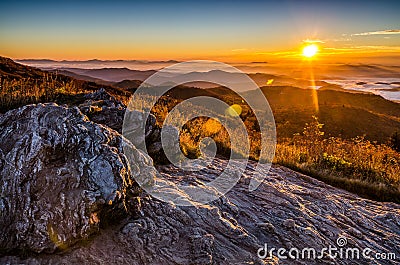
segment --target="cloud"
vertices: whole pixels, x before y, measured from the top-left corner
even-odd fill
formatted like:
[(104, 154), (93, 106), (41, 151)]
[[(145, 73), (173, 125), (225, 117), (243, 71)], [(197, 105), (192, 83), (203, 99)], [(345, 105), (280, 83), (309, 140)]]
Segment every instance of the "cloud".
[(342, 38), (330, 39), (330, 41), (337, 42), (349, 42), (353, 40), (350, 38), (343, 38), (345, 37)]
[(243, 48), (239, 48), (237, 49), (232, 49), (231, 52), (239, 52), (246, 51), (249, 49)]
[(366, 32), (353, 34), (350, 36), (361, 36), (378, 35), (387, 35), (400, 34), (400, 29), (390, 29), (392, 30), (386, 30), (376, 31)]
[(324, 41), (317, 39), (307, 39), (302, 41), (304, 42), (302, 43), (326, 43)]
[(348, 48), (359, 49), (361, 49), (375, 51), (398, 51), (400, 50), (400, 46), (390, 46), (378, 45), (372, 46), (374, 45), (371, 45), (367, 46), (353, 46)]
[(398, 53), (400, 50), (400, 46), (349, 46), (351, 47), (346, 47), (338, 48), (328, 47), (323, 50), (327, 50), (323, 53), (326, 54), (367, 54), (365, 53), (371, 54), (375, 54), (380, 53), (378, 54), (385, 53)]

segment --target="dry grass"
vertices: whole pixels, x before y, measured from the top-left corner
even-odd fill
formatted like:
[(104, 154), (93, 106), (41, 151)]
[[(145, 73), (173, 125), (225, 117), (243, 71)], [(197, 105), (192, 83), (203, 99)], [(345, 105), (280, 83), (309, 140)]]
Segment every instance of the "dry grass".
[[(325, 137), (322, 126), (315, 117), (314, 120), (306, 125), (303, 131), (290, 138), (278, 138), (274, 162), (302, 172), (333, 185), (353, 192), (365, 197), (377, 200), (400, 202), (400, 153), (396, 151), (387, 145), (368, 141), (363, 137), (357, 137), (353, 139), (344, 139), (337, 137)], [(233, 153), (237, 156), (248, 157), (253, 160), (258, 160), (260, 151), (260, 133), (258, 123), (247, 106), (242, 106), (243, 111), (240, 117), (244, 122), (249, 135), (250, 147), (250, 153), (245, 152), (246, 148), (246, 142), (240, 140), (240, 133), (233, 133), (231, 137), (239, 137), (239, 139), (231, 139), (228, 133), (219, 121), (225, 120), (227, 116), (218, 116), (213, 119), (205, 117), (200, 117), (187, 121), (183, 120), (186, 115), (176, 117), (183, 125), (180, 134), (180, 143), (183, 153), (192, 159), (201, 155), (199, 144), (204, 137), (213, 138), (217, 145), (217, 154), (228, 157)], [(67, 97), (86, 92), (88, 90), (75, 80), (67, 80), (60, 79), (54, 74), (41, 76), (43, 78), (0, 79), (0, 110), (6, 110), (32, 103), (55, 101), (61, 97)], [(141, 95), (139, 100), (131, 101), (136, 109), (150, 108), (157, 119), (158, 124), (162, 125), (169, 112), (182, 100), (177, 100), (170, 97), (162, 97), (154, 107), (150, 103), (154, 98), (150, 96)], [(113, 95), (127, 103), (127, 96), (123, 93)], [(232, 147), (230, 143), (236, 141), (242, 144)], [(187, 111), (198, 111), (190, 106)]]
[(84, 92), (83, 90), (79, 88), (73, 80), (65, 81), (52, 74), (49, 74), (44, 76), (40, 79), (32, 78), (10, 79), (1, 78), (0, 87), (0, 105), (2, 110), (8, 110), (20, 106), (33, 103), (54, 101), (57, 98), (63, 95), (69, 96)]
[[(280, 138), (277, 143), (275, 157), (273, 162), (307, 174), (334, 186), (356, 193), (364, 197), (381, 201), (392, 201), (400, 203), (400, 153), (387, 145), (369, 141), (362, 136), (351, 139), (345, 139), (338, 137), (325, 137), (323, 130), (324, 126), (314, 116), (312, 121), (306, 124), (303, 132), (295, 134), (292, 138)], [(260, 134), (257, 122), (252, 117), (251, 113), (247, 112), (242, 118), (248, 131), (250, 143), (250, 154), (243, 153), (244, 147), (240, 146), (231, 147), (232, 140), (227, 132), (217, 120), (201, 117), (186, 122), (180, 133), (180, 143), (183, 153), (191, 158), (200, 156), (199, 143), (205, 137), (212, 137), (216, 143), (218, 148), (217, 154), (227, 157), (233, 152), (244, 157), (248, 157), (253, 160), (258, 160), (260, 151)], [(161, 124), (168, 113), (177, 102), (164, 100), (151, 109)], [(232, 137), (241, 137), (233, 133)]]
[(367, 140), (362, 137), (358, 137), (350, 140), (345, 140), (337, 137), (323, 138), (322, 126), (314, 116), (314, 121), (306, 125), (302, 134), (295, 135), (292, 139), (283, 139), (277, 145), (277, 149), (275, 158), (275, 162), (303, 172), (311, 175), (328, 183), (359, 194), (365, 197), (380, 200), (400, 202), (400, 154), (387, 145), (373, 143)]

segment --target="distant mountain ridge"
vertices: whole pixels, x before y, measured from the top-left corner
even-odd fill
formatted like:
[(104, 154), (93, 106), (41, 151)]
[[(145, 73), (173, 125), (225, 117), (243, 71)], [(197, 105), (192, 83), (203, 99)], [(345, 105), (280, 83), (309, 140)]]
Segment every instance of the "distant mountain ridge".
[(53, 62), (53, 63), (57, 62), (68, 63), (86, 63), (84, 62), (93, 63), (101, 63), (108, 62), (106, 63), (121, 62), (148, 63), (178, 63), (181, 61), (173, 60), (123, 60), (125, 59), (109, 60), (92, 59), (88, 60), (62, 60), (42, 59), (17, 59), (14, 61), (21, 63), (46, 63)]
[[(317, 115), (322, 123), (327, 124), (325, 128), (328, 135), (339, 136), (349, 138), (365, 134), (368, 139), (384, 142), (396, 131), (400, 131), (400, 104), (394, 103), (376, 95), (344, 90), (337, 86), (326, 83), (316, 91), (311, 89), (302, 89), (301, 86), (305, 87), (309, 86), (307, 80), (300, 80), (283, 76), (263, 74), (249, 74), (258, 83), (268, 100), (274, 113), (279, 137), (291, 137), (295, 133), (302, 132), (305, 123), (310, 121), (311, 115)], [(77, 69), (73, 78), (58, 74), (58, 79), (67, 82), (74, 81), (81, 89), (92, 91), (104, 86), (111, 93), (129, 97), (147, 76), (155, 71), (135, 71), (128, 69), (107, 69)], [(216, 97), (231, 103), (241, 102), (241, 98), (229, 89), (211, 84), (204, 84), (211, 88), (199, 88), (201, 84), (192, 82), (183, 86), (178, 86), (167, 93), (172, 97), (181, 100), (196, 96), (207, 96)], [(42, 80), (45, 75), (56, 76), (56, 74), (16, 63), (7, 58), (0, 58), (0, 72), (2, 80), (20, 80), (26, 78), (33, 80)], [(134, 80), (124, 79), (118, 82), (111, 82), (113, 86), (107, 86), (87, 74), (105, 73), (111, 75), (115, 71), (130, 74), (135, 73)], [(212, 71), (206, 73), (194, 72), (179, 77), (178, 79), (202, 75), (226, 75), (234, 78), (234, 74), (221, 71)], [(0, 111), (4, 111), (14, 107), (18, 107), (27, 104), (21, 103), (10, 106), (2, 105)], [(318, 97), (319, 112), (317, 113), (312, 99), (315, 92)], [(272, 85), (266, 85), (265, 80), (274, 79)], [(62, 103), (65, 101), (55, 99), (50, 100)], [(65, 74), (72, 74), (65, 70), (59, 72)], [(152, 93), (152, 88), (148, 87), (147, 93)], [(38, 102), (49, 102), (48, 100), (42, 99)], [(87, 81), (79, 81), (74, 78), (82, 79)], [(279, 85), (284, 83), (294, 85)], [(294, 83), (298, 81), (298, 86)], [(121, 75), (121, 79), (125, 76)]]
[[(144, 71), (138, 70), (133, 70), (126, 67), (120, 68), (108, 68), (92, 69), (70, 68), (61, 68), (53, 70), (63, 72), (63, 73), (72, 77), (89, 81), (93, 80), (118, 83), (127, 80), (137, 80), (144, 81), (158, 71), (154, 70), (148, 70)], [(158, 76), (157, 80), (161, 83), (168, 83), (172, 82), (178, 84), (189, 84), (192, 86), (202, 88), (211, 88), (219, 86), (219, 84), (208, 83), (200, 80), (225, 80), (228, 84), (235, 85), (240, 87), (242, 80), (242, 74), (223, 71), (224, 70), (214, 70), (206, 72), (201, 72), (197, 71), (185, 73), (174, 73), (165, 71)], [(304, 88), (309, 88), (312, 84), (309, 80), (303, 79), (297, 79), (286, 76), (261, 73), (247, 74), (259, 86), (263, 86), (270, 82), (275, 85), (283, 85), (296, 86)], [(329, 84), (324, 81), (315, 81), (313, 85), (320, 86), (324, 86)]]
[(156, 72), (155, 70), (142, 71), (138, 70), (133, 70), (126, 68), (112, 68), (90, 69), (83, 69), (71, 68), (61, 69), (80, 75), (88, 76), (97, 79), (101, 79), (105, 81), (116, 82), (120, 82), (124, 80), (139, 80), (143, 81)]
[(62, 104), (72, 101), (78, 100), (83, 93), (88, 93), (103, 88), (115, 95), (125, 95), (126, 91), (110, 85), (102, 81), (91, 79), (86, 77), (80, 78), (80, 76), (70, 76), (73, 74), (66, 72), (45, 71), (38, 68), (28, 66), (14, 62), (12, 59), (0, 56), (0, 113), (22, 106), (29, 104), (41, 102), (55, 102)]

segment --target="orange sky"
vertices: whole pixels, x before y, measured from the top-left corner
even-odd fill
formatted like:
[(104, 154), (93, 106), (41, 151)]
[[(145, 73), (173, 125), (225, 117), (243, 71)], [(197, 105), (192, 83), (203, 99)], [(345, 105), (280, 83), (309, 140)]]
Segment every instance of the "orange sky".
[(85, 2), (47, 2), (19, 1), (0, 3), (0, 55), (16, 59), (33, 58), (62, 60), (113, 59), (178, 60), (205, 59), (229, 62), (250, 62), (257, 61), (280, 62), (294, 62), (302, 59), (301, 50), (304, 44), (311, 40), (318, 43), (320, 49), (319, 54), (313, 59), (323, 62), (381, 63), (398, 64), (400, 57), (400, 17), (398, 13), (400, 6), (399, 1), (287, 1), (280, 3), (252, 0), (248, 2), (214, 1), (167, 1), (143, 2), (129, 1), (115, 3), (103, 1), (89, 3)]

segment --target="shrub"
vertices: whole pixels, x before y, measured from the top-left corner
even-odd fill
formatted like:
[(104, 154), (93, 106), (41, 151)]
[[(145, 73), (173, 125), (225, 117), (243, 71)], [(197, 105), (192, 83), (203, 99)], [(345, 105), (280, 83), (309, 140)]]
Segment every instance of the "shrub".
[(399, 152), (400, 152), (400, 132), (396, 131), (390, 138), (390, 142), (389, 143), (392, 147), (394, 149)]

